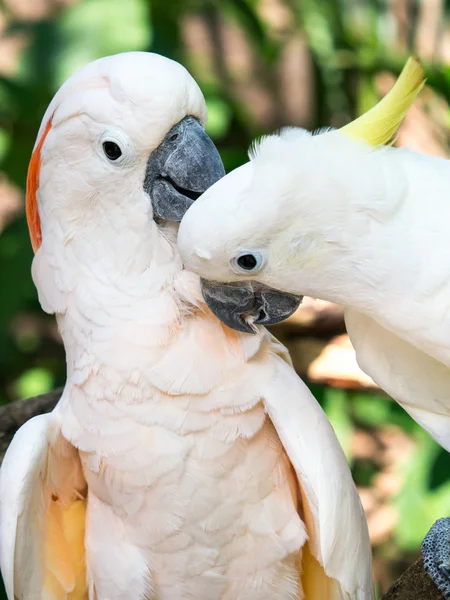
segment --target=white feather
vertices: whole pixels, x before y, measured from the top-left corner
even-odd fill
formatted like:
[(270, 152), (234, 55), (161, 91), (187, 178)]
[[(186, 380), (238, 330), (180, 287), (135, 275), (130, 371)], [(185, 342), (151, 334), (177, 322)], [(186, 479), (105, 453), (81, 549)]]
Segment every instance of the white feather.
[(293, 465), (312, 514), (312, 522), (306, 521), (313, 554), (324, 568), (327, 575), (339, 582), (342, 598), (354, 600), (366, 600), (373, 598), (372, 571), (370, 542), (365, 515), (342, 449), (327, 418), (307, 387), (283, 360), (277, 359), (276, 374), (264, 395), (265, 407)]
[(60, 436), (60, 424), (56, 413), (34, 417), (19, 429), (10, 445), (4, 458), (0, 472), (0, 564), (8, 600), (23, 599), (40, 599), (43, 588), (45, 572), (48, 567), (43, 558), (46, 527), (45, 521), (52, 495), (56, 493), (64, 504), (80, 495), (84, 486), (77, 453)]
[(222, 281), (240, 280), (229, 266), (241, 250), (256, 251), (264, 256), (264, 267), (253, 275), (256, 280), (278, 289), (331, 301), (344, 306), (350, 335), (361, 367), (394, 398), (446, 448), (450, 447), (450, 397), (448, 393), (450, 378), (450, 246), (448, 241), (450, 162), (441, 158), (421, 155), (403, 148), (375, 147), (346, 138), (338, 130), (311, 136), (301, 129), (291, 130), (276, 136), (270, 136), (261, 143), (253, 160), (215, 184), (189, 209), (180, 226), (179, 239), (180, 254), (186, 265), (204, 278)]
[[(275, 356), (287, 351), (261, 328), (255, 336), (238, 334), (222, 326), (203, 305), (198, 282), (184, 272), (175, 243), (175, 227), (155, 225), (150, 200), (142, 186), (149, 155), (176, 122), (189, 114), (204, 119), (206, 110), (199, 88), (182, 67), (155, 55), (131, 54), (99, 60), (71, 79), (57, 95), (43, 121), (53, 113), (53, 125), (43, 145), (38, 197), (43, 239), (33, 274), (45, 310), (56, 313), (67, 356), (67, 385), (56, 412), (42, 419), (43, 427), (24, 426), (2, 468), (3, 512), (19, 522), (14, 503), (29, 507), (14, 538), (25, 552), (12, 556), (11, 526), (2, 531), (2, 562), (9, 591), (14, 584), (17, 600), (31, 600), (29, 590), (43, 570), (55, 568), (37, 553), (45, 527), (41, 518), (53, 489), (70, 498), (83, 482), (88, 487), (85, 543), (89, 600), (197, 599), (202, 600), (260, 600), (276, 596), (280, 600), (318, 600), (303, 594), (301, 564), (307, 535), (329, 575), (337, 578), (348, 599), (332, 585), (324, 600), (371, 600), (370, 586), (358, 595), (358, 586), (370, 570), (370, 549), (365, 545), (363, 517), (345, 459), (321, 410), (311, 403), (292, 368)], [(105, 134), (121, 140), (125, 158), (116, 167), (108, 163), (100, 150)], [(63, 459), (46, 461), (54, 448), (65, 448), (73, 463), (62, 470)], [(25, 451), (26, 460), (18, 480), (11, 471), (13, 459)], [(312, 510), (311, 517), (301, 505), (293, 465)], [(32, 431), (36, 449), (27, 448), (27, 431)], [(54, 444), (47, 438), (55, 432), (59, 436)], [(70, 485), (72, 473), (77, 473), (76, 484)], [(246, 171), (243, 177), (248, 184), (252, 174)], [(41, 482), (43, 465), (49, 466)], [(10, 584), (14, 568), (17, 580)]]
[(344, 314), (348, 331), (355, 348), (359, 366), (383, 389), (400, 403), (403, 407), (441, 446), (450, 452), (450, 402), (449, 398), (450, 382), (450, 368), (397, 336), (380, 325), (373, 319), (349, 308)]

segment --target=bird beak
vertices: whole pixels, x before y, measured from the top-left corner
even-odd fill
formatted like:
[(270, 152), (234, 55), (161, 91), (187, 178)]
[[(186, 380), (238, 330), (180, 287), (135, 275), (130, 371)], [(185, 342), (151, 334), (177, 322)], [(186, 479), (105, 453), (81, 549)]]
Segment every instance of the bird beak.
[(195, 200), (213, 184), (226, 174), (218, 151), (198, 120), (189, 115), (174, 126), (148, 160), (144, 182), (144, 189), (149, 195), (152, 202), (154, 217), (161, 220), (180, 222), (187, 210)]
[(274, 289), (257, 282), (250, 281), (223, 283), (201, 279), (201, 286), (204, 299), (214, 315), (230, 328), (247, 333), (257, 333), (256, 325), (271, 325), (282, 321), (295, 312), (301, 303), (303, 297), (290, 294)]

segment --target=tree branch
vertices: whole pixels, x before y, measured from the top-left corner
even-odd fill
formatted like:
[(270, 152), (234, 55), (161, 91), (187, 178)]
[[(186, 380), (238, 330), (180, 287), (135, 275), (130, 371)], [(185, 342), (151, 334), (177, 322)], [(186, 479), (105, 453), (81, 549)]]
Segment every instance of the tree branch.
[[(9, 444), (15, 432), (31, 417), (51, 411), (61, 397), (62, 389), (58, 389), (47, 394), (16, 402), (0, 407), (0, 463)], [(422, 561), (420, 558), (406, 571), (383, 597), (382, 600), (445, 600), (424, 570)]]
[(423, 565), (422, 559), (419, 559), (404, 572), (397, 581), (383, 597), (382, 600), (444, 600), (444, 598), (425, 571)]
[(62, 392), (62, 387), (49, 393), (35, 397), (26, 400), (13, 402), (4, 406), (0, 407), (0, 463), (16, 431), (27, 421), (34, 416), (49, 412), (53, 409), (61, 396)]

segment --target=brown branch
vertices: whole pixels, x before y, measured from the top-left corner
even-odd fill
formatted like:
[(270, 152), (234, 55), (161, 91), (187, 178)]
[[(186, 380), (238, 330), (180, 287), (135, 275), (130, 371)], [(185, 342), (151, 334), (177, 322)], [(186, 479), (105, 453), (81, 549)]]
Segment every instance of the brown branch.
[[(9, 444), (15, 432), (31, 417), (51, 411), (61, 397), (62, 389), (58, 389), (47, 394), (21, 401), (17, 401), (0, 408), (0, 463)], [(398, 580), (381, 600), (445, 600), (424, 570), (421, 558), (413, 564)]]
[(424, 569), (422, 559), (419, 559), (401, 575), (397, 581), (383, 597), (382, 600), (444, 600), (443, 596), (436, 587), (433, 582)]

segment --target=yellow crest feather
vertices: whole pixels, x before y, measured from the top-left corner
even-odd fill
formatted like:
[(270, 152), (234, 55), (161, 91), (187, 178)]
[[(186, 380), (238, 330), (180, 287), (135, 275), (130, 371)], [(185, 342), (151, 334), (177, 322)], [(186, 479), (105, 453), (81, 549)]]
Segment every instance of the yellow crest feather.
[(396, 138), (396, 134), (405, 116), (425, 85), (425, 73), (420, 61), (415, 57), (410, 57), (406, 63), (395, 84), (384, 98), (370, 110), (339, 130), (350, 138), (363, 140), (373, 146), (394, 144)]

